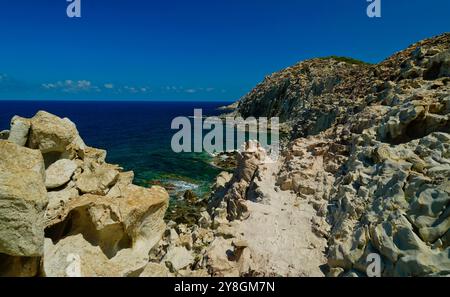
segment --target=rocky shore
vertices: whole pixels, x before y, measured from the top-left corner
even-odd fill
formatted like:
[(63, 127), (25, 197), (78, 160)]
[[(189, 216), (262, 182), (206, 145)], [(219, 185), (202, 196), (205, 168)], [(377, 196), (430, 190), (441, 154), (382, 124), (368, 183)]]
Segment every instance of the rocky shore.
[(257, 142), (248, 142), (245, 150), (233, 155), (233, 171), (224, 171), (218, 176), (209, 199), (199, 209), (192, 225), (164, 219), (169, 203), (169, 193), (160, 185), (146, 188), (133, 185), (133, 174), (106, 162), (106, 151), (86, 146), (72, 122), (40, 110), (32, 119), (13, 117), (10, 130), (0, 132), (0, 275), (7, 276), (341, 276), (367, 276), (367, 255), (378, 254), (382, 261), (381, 276), (450, 276), (450, 122), (450, 33), (419, 42), (376, 65), (335, 57), (308, 60), (271, 75), (234, 105), (223, 109), (242, 116), (278, 116), (290, 137), (279, 161), (272, 162)]

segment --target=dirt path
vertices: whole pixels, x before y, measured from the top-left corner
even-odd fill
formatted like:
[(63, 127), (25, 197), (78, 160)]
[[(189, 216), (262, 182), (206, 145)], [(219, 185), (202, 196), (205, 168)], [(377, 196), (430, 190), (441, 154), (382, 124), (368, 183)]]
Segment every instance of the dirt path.
[(274, 173), (278, 172), (279, 163), (266, 165), (267, 169), (261, 176), (260, 188), (265, 195), (261, 202), (246, 201), (250, 216), (245, 220), (236, 225), (237, 230), (248, 244), (256, 270), (268, 275), (297, 276), (325, 276), (319, 267), (327, 262), (324, 253), (327, 244), (325, 238), (320, 238), (313, 233), (311, 220), (316, 213), (312, 206), (289, 191), (276, 191), (273, 186), (275, 182)]

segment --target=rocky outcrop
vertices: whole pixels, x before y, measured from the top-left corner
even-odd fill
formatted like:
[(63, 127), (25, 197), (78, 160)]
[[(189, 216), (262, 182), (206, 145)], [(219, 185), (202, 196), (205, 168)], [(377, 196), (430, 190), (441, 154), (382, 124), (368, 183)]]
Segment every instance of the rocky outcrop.
[(309, 227), (316, 210), (310, 205), (301, 205), (299, 199), (295, 194), (278, 191), (275, 186), (275, 175), (279, 170), (279, 163), (270, 161), (262, 147), (257, 142), (249, 142), (237, 156), (238, 166), (233, 174), (222, 172), (213, 186), (214, 191), (208, 205), (208, 212), (204, 211), (197, 223), (189, 227), (185, 225), (170, 222), (163, 238), (152, 252), (151, 261), (157, 265), (164, 263), (173, 276), (324, 276), (319, 267), (327, 262), (324, 253), (326, 242), (325, 238), (316, 235)]
[(149, 252), (160, 240), (165, 230), (164, 215), (168, 205), (168, 193), (161, 187), (143, 188), (132, 184), (133, 172), (121, 172), (121, 167), (105, 163), (106, 151), (87, 147), (80, 137), (75, 125), (69, 119), (62, 119), (46, 112), (40, 111), (31, 119), (13, 118), (8, 141), (0, 139), (0, 255), (1, 261), (0, 274), (8, 276), (133, 276), (145, 269), (149, 262)]
[(374, 87), (374, 66), (335, 58), (320, 58), (302, 62), (265, 78), (265, 80), (239, 101), (237, 112), (245, 118), (249, 116), (262, 117), (279, 117), (283, 127), (287, 126), (294, 136), (301, 137), (318, 134), (358, 110), (366, 93)]
[(60, 118), (44, 111), (39, 111), (34, 117), (30, 119), (31, 127), (28, 142), (28, 146), (33, 149), (39, 149), (43, 155), (47, 166), (62, 158), (73, 159), (79, 154), (82, 154), (86, 147), (83, 141), (79, 135), (75, 124), (66, 118)]
[(249, 93), (239, 100), (236, 113), (245, 117), (251, 116), (258, 117), (279, 117), (283, 126), (289, 127), (294, 138), (315, 135), (335, 125), (345, 123), (348, 117), (360, 113), (374, 101), (385, 99), (392, 100), (395, 94), (401, 94), (403, 86), (396, 87), (398, 83), (402, 84), (412, 80), (433, 80), (448, 77), (449, 33), (440, 36), (422, 41), (376, 65), (367, 64), (352, 59), (336, 57), (314, 59), (301, 62), (269, 76)]
[(217, 178), (206, 214), (191, 227), (170, 223), (163, 238), (152, 252), (150, 267), (158, 272), (165, 260), (172, 276), (209, 275), (216, 276), (363, 276), (367, 274), (369, 254), (375, 254), (381, 257), (381, 276), (432, 276), (449, 274), (448, 220), (449, 172), (449, 85), (447, 53), (450, 47), (450, 35), (446, 34), (419, 43), (377, 65), (369, 65), (349, 59), (338, 58), (316, 59), (301, 63), (269, 77), (240, 101), (234, 115), (251, 116), (279, 116), (292, 135), (277, 162), (270, 162), (262, 148), (252, 141), (241, 151), (236, 153), (237, 166), (233, 174), (223, 172)]
[(95, 166), (91, 169), (85, 168), (83, 173), (76, 177), (76, 185), (80, 192), (93, 194), (104, 195), (108, 192), (111, 187), (116, 183), (119, 176), (119, 169), (113, 166), (102, 164), (99, 166)]
[(11, 121), (11, 128), (7, 139), (12, 142), (15, 143), (20, 146), (24, 146), (26, 145), (31, 124), (30, 125), (30, 120), (15, 116)]
[[(220, 193), (219, 200), (227, 204), (227, 219), (231, 221), (237, 219), (239, 219), (246, 215), (247, 209), (245, 202), (247, 199), (247, 193), (253, 181), (258, 169), (258, 167), (268, 160), (265, 150), (256, 142), (251, 141), (245, 144), (246, 148), (237, 154), (237, 163), (238, 165), (233, 176), (226, 186), (224, 193)], [(226, 176), (219, 176), (218, 183)]]
[[(144, 189), (130, 184), (123, 196), (118, 198), (101, 197), (93, 195), (84, 195), (68, 203), (63, 212), (59, 214), (57, 219), (52, 221), (48, 234), (51, 239), (46, 244), (46, 250), (50, 256), (44, 259), (43, 264), (44, 274), (48, 276), (64, 276), (66, 272), (66, 258), (72, 254), (80, 256), (81, 261), (80, 266), (82, 275), (99, 276), (126, 276), (143, 267), (149, 262), (148, 254), (151, 249), (160, 239), (165, 228), (163, 218), (167, 205), (167, 193), (161, 188)], [(94, 269), (99, 263), (103, 263), (100, 271)]]
[[(0, 275), (12, 275), (16, 272), (27, 277), (36, 275), (38, 258), (43, 255), (44, 231), (44, 213), (48, 202), (44, 182), (44, 164), (43, 159), (39, 151), (28, 149), (8, 141), (0, 140), (0, 251), (2, 262), (0, 269)], [(21, 272), (20, 265), (28, 266)]]
[[(333, 227), (331, 233), (329, 261), (330, 266), (357, 270), (365, 274), (364, 260), (368, 253), (375, 252), (381, 254), (385, 266), (382, 274), (389, 276), (420, 276), (450, 273), (449, 247), (446, 238), (450, 225), (448, 224), (449, 178), (450, 168), (447, 159), (450, 135), (442, 132), (433, 132), (423, 137), (395, 145), (376, 140), (377, 131), (383, 131), (384, 120), (381, 124), (368, 130), (359, 138), (355, 139), (352, 156), (346, 164), (348, 171), (343, 174), (337, 184), (336, 193), (331, 196), (332, 207), (330, 211), (330, 217)], [(399, 132), (398, 137), (410, 137)], [(397, 108), (406, 111), (403, 105)], [(395, 122), (395, 116), (388, 119)], [(406, 123), (406, 118), (398, 123)]]
[(305, 61), (271, 76), (240, 101), (237, 112), (244, 116), (279, 116), (292, 130), (290, 143), (284, 151), (276, 181), (281, 191), (295, 193), (305, 203), (313, 206), (316, 212), (309, 225), (317, 236), (328, 239), (327, 263), (329, 276), (366, 276), (368, 264), (367, 259), (368, 254), (377, 254), (382, 258), (382, 276), (433, 276), (450, 274), (449, 222), (450, 134), (450, 77), (449, 72), (450, 34), (443, 35), (420, 42), (376, 65), (355, 64), (354, 61), (335, 58)]
[[(395, 78), (396, 82), (386, 81), (387, 88), (377, 95), (378, 100), (371, 104), (387, 106), (373, 115), (372, 125), (355, 135), (350, 144), (351, 153), (344, 172), (340, 175), (336, 187), (336, 192), (330, 198), (332, 205), (329, 212), (332, 227), (330, 240), (329, 265), (365, 274), (365, 258), (369, 252), (381, 254), (384, 266), (382, 274), (386, 276), (421, 276), (450, 274), (449, 246), (445, 236), (448, 231), (448, 205), (450, 168), (448, 156), (450, 125), (448, 121), (450, 114), (447, 103), (450, 92), (447, 57), (450, 46), (450, 35), (444, 35), (434, 39), (422, 42), (380, 64), (383, 69), (400, 63), (400, 67), (391, 69), (391, 79)], [(344, 126), (351, 127), (359, 122), (356, 115)]]

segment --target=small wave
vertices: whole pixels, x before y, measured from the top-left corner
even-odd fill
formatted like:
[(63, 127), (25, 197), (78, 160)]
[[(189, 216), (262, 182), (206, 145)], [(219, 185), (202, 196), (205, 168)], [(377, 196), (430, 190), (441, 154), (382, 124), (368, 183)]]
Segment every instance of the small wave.
[(199, 185), (191, 183), (185, 181), (175, 180), (168, 180), (168, 182), (172, 183), (175, 187), (175, 192), (183, 192), (187, 190), (194, 190), (198, 188), (199, 186)]

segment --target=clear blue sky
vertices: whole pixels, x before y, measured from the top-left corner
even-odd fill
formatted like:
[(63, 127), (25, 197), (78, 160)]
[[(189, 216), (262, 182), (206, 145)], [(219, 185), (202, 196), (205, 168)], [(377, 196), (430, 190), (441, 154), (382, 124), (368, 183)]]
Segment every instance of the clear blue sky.
[(382, 19), (369, 19), (366, 14), (367, 0), (158, 0), (82, 0), (82, 18), (73, 20), (66, 16), (67, 0), (0, 0), (0, 99), (125, 99), (180, 100), (237, 100), (267, 75), (305, 59), (321, 56), (336, 55), (349, 56), (370, 62), (377, 62), (415, 42), (450, 30), (450, 0), (382, 0)]

